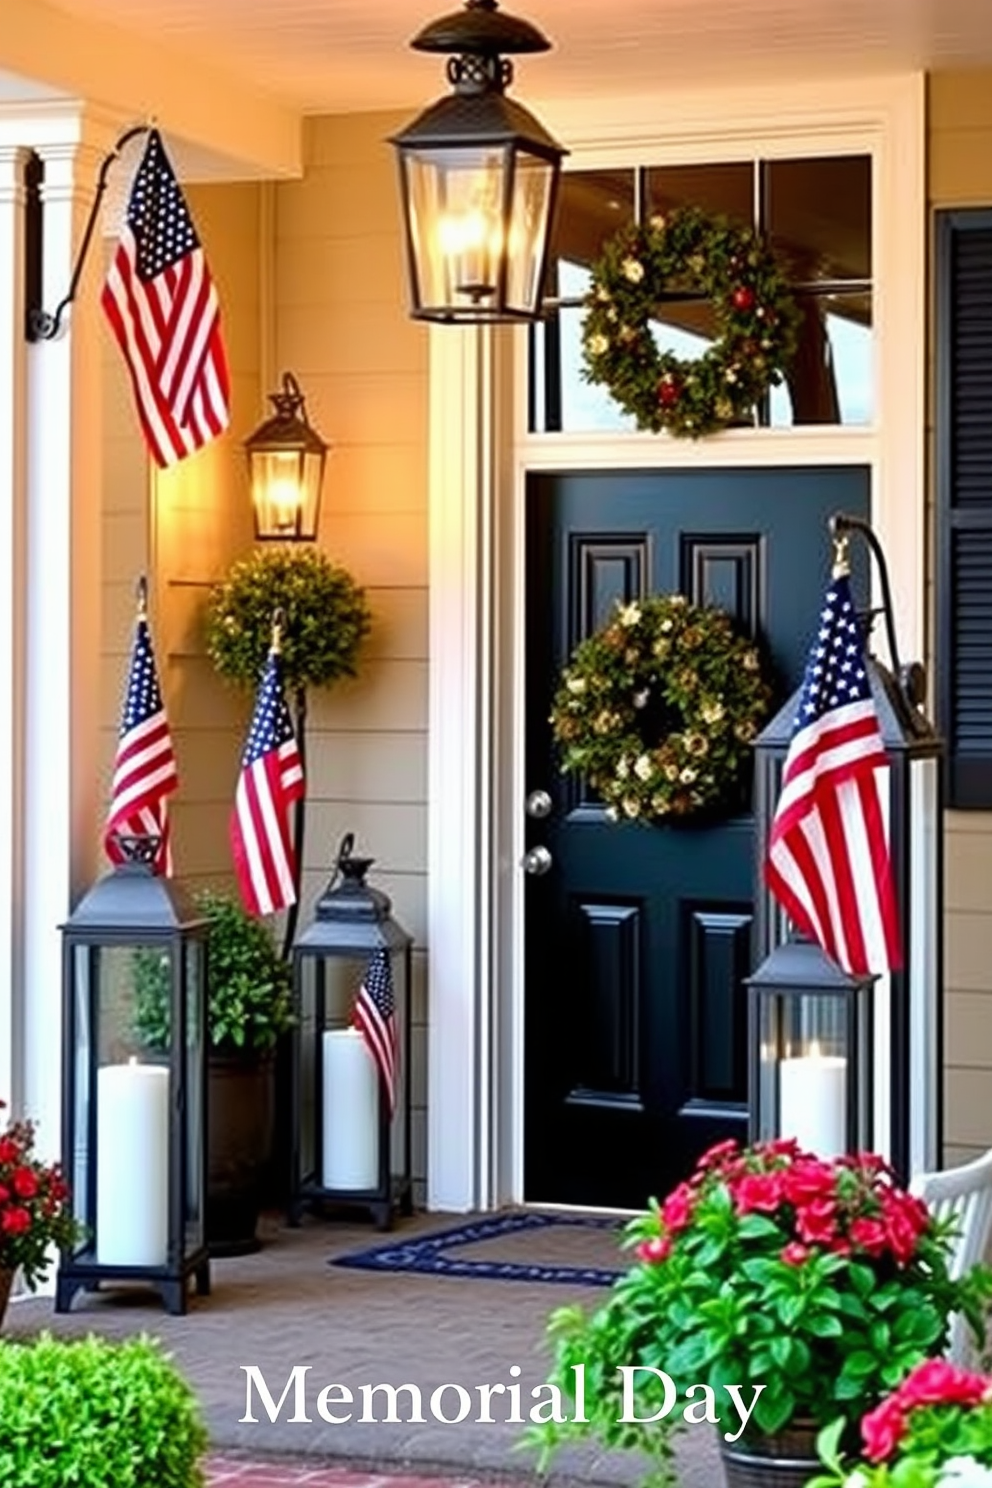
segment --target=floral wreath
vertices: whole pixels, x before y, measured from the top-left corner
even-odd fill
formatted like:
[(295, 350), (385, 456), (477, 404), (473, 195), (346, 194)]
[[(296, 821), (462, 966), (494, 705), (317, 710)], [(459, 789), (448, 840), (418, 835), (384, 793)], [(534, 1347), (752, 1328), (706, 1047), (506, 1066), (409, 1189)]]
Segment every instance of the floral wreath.
[[(771, 250), (751, 231), (688, 206), (623, 229), (611, 239), (593, 266), (583, 336), (586, 380), (605, 385), (621, 408), (635, 418), (638, 428), (696, 438), (742, 419), (750, 421), (753, 407), (781, 377), (795, 350), (798, 316), (782, 272)], [(659, 349), (651, 329), (661, 300), (681, 294), (704, 294), (712, 301), (717, 329), (713, 345), (699, 358), (685, 359)]]
[(611, 820), (681, 818), (732, 801), (751, 758), (751, 745), (769, 711), (772, 694), (756, 646), (736, 633), (728, 616), (720, 610), (693, 605), (678, 593), (618, 606), (611, 621), (580, 643), (562, 673), (549, 721), (562, 752), (562, 771), (583, 774), (605, 803)]

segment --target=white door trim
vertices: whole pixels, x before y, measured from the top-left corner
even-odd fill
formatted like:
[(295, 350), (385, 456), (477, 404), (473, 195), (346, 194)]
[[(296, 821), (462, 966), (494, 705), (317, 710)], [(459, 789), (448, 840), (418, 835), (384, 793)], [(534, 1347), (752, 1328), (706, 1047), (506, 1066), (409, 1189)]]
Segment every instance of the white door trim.
[(524, 635), (523, 503), (527, 471), (539, 469), (858, 463), (872, 471), (873, 521), (888, 554), (902, 650), (906, 658), (924, 654), (926, 573), (924, 447), (926, 211), (924, 79), (916, 76), (738, 92), (723, 90), (643, 100), (607, 99), (537, 105), (542, 120), (572, 149), (571, 167), (866, 151), (873, 155), (877, 423), (871, 429), (737, 430), (697, 444), (649, 435), (527, 435), (520, 389), (526, 369), (526, 336), (439, 328), (431, 332), (429, 841), (428, 906), (430, 960), (428, 1194), (430, 1207), (461, 1210), (521, 1199), (523, 1191), (523, 882), (518, 865), (523, 849), (523, 773)]

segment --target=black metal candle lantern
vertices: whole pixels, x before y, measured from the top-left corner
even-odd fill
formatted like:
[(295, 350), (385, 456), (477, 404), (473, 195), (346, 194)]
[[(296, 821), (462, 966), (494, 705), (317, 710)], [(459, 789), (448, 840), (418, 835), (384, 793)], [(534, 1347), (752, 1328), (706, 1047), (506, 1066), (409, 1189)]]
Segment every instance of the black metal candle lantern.
[[(390, 898), (364, 881), (373, 860), (352, 856), (353, 838), (350, 833), (342, 840), (334, 875), (317, 904), (313, 921), (297, 938), (292, 954), (296, 1019), (292, 1039), (292, 1163), (289, 1220), (296, 1225), (306, 1207), (324, 1201), (369, 1209), (379, 1229), (390, 1229), (395, 1207), (405, 1214), (412, 1213), (410, 1064), (411, 1054), (410, 990), (412, 937), (392, 918)], [(373, 978), (392, 1006), (391, 1027), (367, 1036), (354, 1025), (357, 1005), (369, 1006), (360, 992)], [(395, 1069), (392, 1112), (382, 1066), (371, 1051), (378, 1037)]]
[(750, 992), (749, 1035), (750, 1141), (764, 1141), (779, 1137), (794, 1137), (804, 1149), (826, 1158), (851, 1152), (871, 1150), (873, 1121), (873, 976), (855, 980), (839, 970), (816, 944), (792, 938), (774, 949), (746, 984)]
[[(924, 711), (926, 677), (920, 663), (900, 664), (885, 555), (871, 527), (859, 518), (837, 514), (830, 525), (836, 539), (857, 533), (868, 545), (877, 563), (891, 670), (870, 654), (867, 658), (876, 713), (889, 762), (888, 833), (902, 955), (901, 968), (878, 980), (875, 998), (875, 1045), (879, 1052), (888, 1049), (887, 1069), (875, 1068), (874, 1140), (904, 1180), (914, 1171), (938, 1168), (942, 1161), (942, 1031), (943, 1027), (942, 880), (942, 742)], [(759, 884), (780, 787), (782, 767), (789, 746), (800, 695), (794, 694), (756, 740), (755, 817)], [(763, 886), (756, 895), (755, 954), (759, 962), (787, 938), (786, 916)]]
[(71, 1184), (75, 1217), (84, 1228), (84, 1238), (60, 1259), (55, 1310), (68, 1311), (75, 1293), (117, 1282), (143, 1282), (157, 1289), (170, 1313), (185, 1313), (189, 1277), (203, 1296), (210, 1290), (209, 1260), (204, 1237), (206, 1096), (205, 1002), (207, 926), (179, 885), (152, 872), (158, 838), (118, 838), (127, 859), (88, 891), (63, 927), (63, 991), (62, 1162)]

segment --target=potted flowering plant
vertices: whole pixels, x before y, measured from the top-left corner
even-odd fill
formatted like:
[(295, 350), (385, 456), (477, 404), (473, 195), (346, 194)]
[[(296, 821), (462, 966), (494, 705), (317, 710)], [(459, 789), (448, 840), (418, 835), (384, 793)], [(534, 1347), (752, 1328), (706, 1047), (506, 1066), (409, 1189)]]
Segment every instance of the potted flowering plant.
[(584, 1383), (585, 1409), (539, 1425), (530, 1435), (546, 1462), (557, 1445), (577, 1435), (594, 1435), (609, 1446), (640, 1449), (655, 1460), (655, 1481), (669, 1483), (672, 1427), (703, 1420), (716, 1424), (730, 1488), (775, 1482), (781, 1488), (801, 1488), (817, 1469), (816, 1431), (840, 1415), (852, 1421), (884, 1397), (919, 1361), (942, 1351), (951, 1313), (962, 1311), (981, 1338), (983, 1300), (992, 1293), (992, 1273), (980, 1267), (958, 1281), (950, 1276), (951, 1235), (921, 1201), (899, 1188), (886, 1164), (872, 1153), (823, 1161), (786, 1139), (743, 1149), (730, 1140), (706, 1154), (689, 1180), (627, 1227), (628, 1243), (636, 1248), (636, 1264), (616, 1283), (606, 1304), (590, 1318), (577, 1308), (559, 1309), (549, 1321), (555, 1359), (552, 1381), (566, 1398), (574, 1398), (577, 1367)]
[(44, 1164), (34, 1154), (35, 1131), (31, 1121), (9, 1122), (0, 1137), (0, 1320), (5, 1311), (15, 1273), (20, 1269), (26, 1286), (33, 1292), (47, 1272), (51, 1245), (66, 1249), (77, 1239), (78, 1229), (68, 1206), (68, 1189), (57, 1164)]
[(840, 1423), (825, 1429), (819, 1440), (820, 1455), (828, 1471), (814, 1479), (809, 1488), (912, 1488), (992, 1488), (992, 1378), (970, 1371), (943, 1360), (927, 1360), (916, 1367), (891, 1394), (861, 1420), (862, 1461), (846, 1467), (839, 1451)]

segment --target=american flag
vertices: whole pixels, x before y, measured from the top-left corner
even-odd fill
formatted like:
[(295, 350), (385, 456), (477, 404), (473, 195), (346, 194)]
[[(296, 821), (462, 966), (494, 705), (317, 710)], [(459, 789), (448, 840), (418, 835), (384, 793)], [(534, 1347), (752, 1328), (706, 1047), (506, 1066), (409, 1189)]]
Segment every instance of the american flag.
[(142, 612), (138, 617), (116, 753), (111, 802), (104, 833), (104, 848), (111, 862), (119, 864), (127, 860), (115, 836), (153, 835), (161, 839), (154, 862), (155, 871), (171, 873), (167, 797), (178, 785), (177, 765), (162, 699), (147, 618)]
[(356, 1001), (353, 1018), (378, 1066), (390, 1117), (394, 1113), (396, 1098), (396, 1078), (398, 1057), (395, 1018), (395, 1000), (390, 959), (387, 950), (381, 949), (374, 952), (368, 964)]
[(262, 916), (293, 904), (296, 899), (296, 860), (291, 827), (291, 807), (305, 792), (303, 767), (283, 689), (281, 660), (275, 647), (268, 658), (242, 758), (230, 828), (232, 849), (242, 900), (251, 913)]
[(164, 467), (178, 462), (220, 434), (230, 421), (230, 381), (221, 331), (218, 297), (193, 222), (157, 131), (152, 130), (134, 180), (127, 209), (125, 225), (102, 292), (102, 304), (129, 368), (138, 413), (148, 445), (157, 463)]
[(871, 692), (863, 638), (846, 573), (831, 581), (807, 665), (797, 717), (783, 769), (782, 788), (770, 832), (766, 877), (769, 887), (798, 928), (814, 940), (846, 972), (857, 976), (894, 970), (900, 963), (896, 906), (889, 851), (887, 809), (890, 771)]

